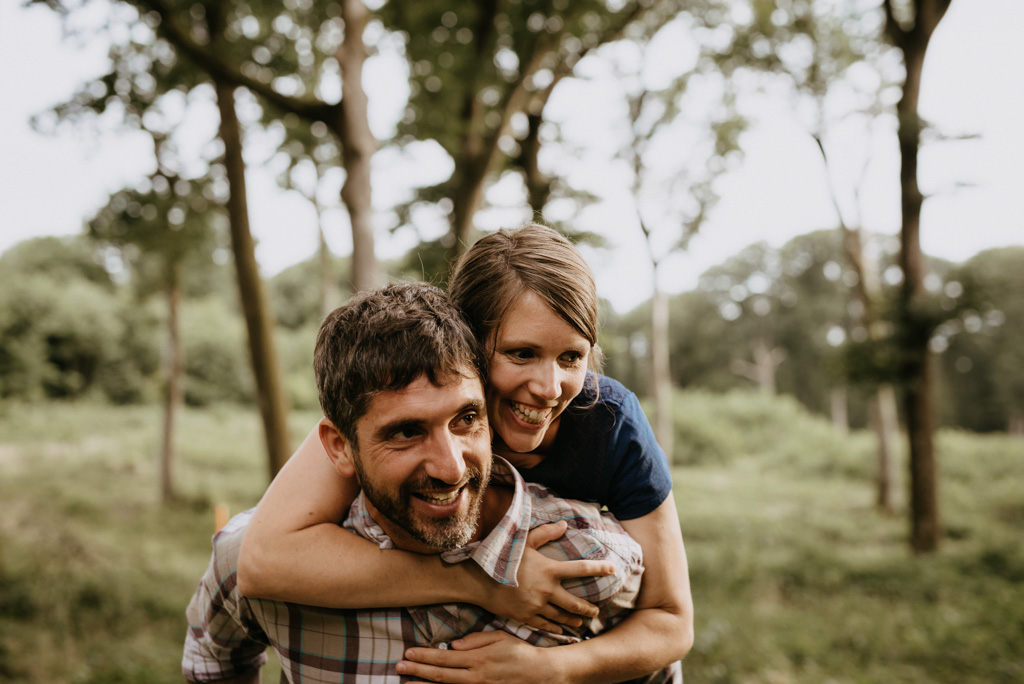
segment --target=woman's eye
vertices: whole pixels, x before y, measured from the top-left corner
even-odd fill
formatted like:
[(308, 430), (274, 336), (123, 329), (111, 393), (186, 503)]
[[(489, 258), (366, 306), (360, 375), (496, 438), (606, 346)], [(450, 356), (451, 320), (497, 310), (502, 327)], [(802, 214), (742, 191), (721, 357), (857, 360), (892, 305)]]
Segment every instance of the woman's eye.
[(524, 360), (532, 358), (533, 354), (531, 350), (525, 349), (515, 349), (507, 352), (508, 355), (518, 360)]
[(573, 351), (563, 353), (562, 358), (563, 362), (569, 364), (576, 364), (583, 358), (583, 354)]

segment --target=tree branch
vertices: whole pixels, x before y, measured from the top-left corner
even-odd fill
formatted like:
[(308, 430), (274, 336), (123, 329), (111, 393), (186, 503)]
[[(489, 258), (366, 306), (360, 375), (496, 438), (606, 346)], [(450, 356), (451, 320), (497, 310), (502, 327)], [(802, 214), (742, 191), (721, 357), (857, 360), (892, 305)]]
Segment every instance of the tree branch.
[(330, 105), (318, 100), (303, 100), (281, 94), (270, 85), (246, 76), (227, 62), (213, 49), (196, 41), (183, 26), (174, 20), (172, 10), (164, 0), (125, 0), (142, 13), (154, 12), (159, 19), (158, 32), (179, 50), (203, 69), (214, 79), (236, 86), (245, 87), (283, 111), (290, 112), (310, 121), (320, 121), (336, 130), (342, 116), (340, 105)]

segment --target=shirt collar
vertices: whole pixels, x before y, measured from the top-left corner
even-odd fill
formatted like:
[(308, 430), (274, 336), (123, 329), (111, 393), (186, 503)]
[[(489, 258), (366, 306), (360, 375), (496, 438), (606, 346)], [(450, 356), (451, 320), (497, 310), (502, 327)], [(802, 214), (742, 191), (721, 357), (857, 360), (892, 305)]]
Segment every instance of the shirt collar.
[[(490, 484), (512, 486), (513, 498), (509, 507), (499, 522), (485, 538), (441, 554), (441, 558), (447, 563), (456, 563), (471, 559), (497, 582), (513, 587), (517, 586), (516, 575), (526, 544), (531, 525), (532, 506), (526, 494), (525, 483), (517, 471), (502, 457), (494, 455)], [(369, 514), (364, 494), (360, 492), (351, 507), (343, 526), (361, 536), (374, 542), (382, 549), (395, 549), (393, 542)]]

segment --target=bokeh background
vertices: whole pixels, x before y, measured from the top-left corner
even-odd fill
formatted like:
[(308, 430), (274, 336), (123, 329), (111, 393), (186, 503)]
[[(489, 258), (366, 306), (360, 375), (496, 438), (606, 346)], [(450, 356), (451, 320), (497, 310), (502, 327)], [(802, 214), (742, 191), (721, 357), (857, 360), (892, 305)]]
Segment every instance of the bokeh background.
[(0, 680), (22, 682), (176, 682), (186, 603), (208, 559), (210, 534), (223, 513), (248, 509), (318, 416), (310, 363), (317, 323), (352, 291), (394, 279), (428, 279), (443, 286), (451, 261), (480, 234), (535, 218), (574, 238), (594, 270), (601, 298), (606, 371), (639, 394), (672, 464), (696, 607), (697, 640), (684, 668), (692, 682), (1010, 682), (1024, 678), (1024, 298), (1024, 176), (1022, 4), (1013, 0), (730, 0), (407, 2), (95, 0), (0, 3), (0, 198)]

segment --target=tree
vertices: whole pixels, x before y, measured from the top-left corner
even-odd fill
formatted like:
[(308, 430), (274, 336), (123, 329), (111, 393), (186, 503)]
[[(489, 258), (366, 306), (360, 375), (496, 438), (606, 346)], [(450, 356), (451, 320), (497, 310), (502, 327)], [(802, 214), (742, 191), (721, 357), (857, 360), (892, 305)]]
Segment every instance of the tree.
[(652, 3), (628, 0), (614, 9), (602, 0), (528, 0), (524, 2), (464, 1), (444, 4), (390, 2), (378, 11), (387, 27), (406, 36), (406, 55), (410, 65), (411, 93), (405, 117), (399, 128), (399, 140), (436, 140), (455, 163), (452, 175), (441, 184), (422, 190), (412, 203), (444, 201), (451, 227), (442, 241), (448, 263), (473, 242), (473, 218), (482, 205), (487, 184), (510, 165), (525, 171), (535, 209), (545, 199), (548, 187), (535, 164), (542, 110), (555, 85), (569, 74), (582, 57), (596, 47), (619, 37), (627, 26), (650, 9)]
[[(820, 152), (846, 255), (855, 276), (850, 292), (859, 315), (855, 325), (877, 343), (888, 333), (877, 312), (881, 296), (876, 265), (869, 262), (863, 247), (865, 239), (859, 217), (859, 191), (868, 162), (866, 154), (861, 160), (860, 174), (852, 183), (852, 200), (844, 207), (837, 184), (838, 173), (828, 150), (828, 138), (851, 135), (850, 119), (860, 119), (868, 139), (874, 122), (885, 109), (880, 95), (892, 82), (883, 65), (887, 50), (870, 18), (847, 15), (829, 2), (790, 7), (778, 16), (785, 16), (790, 21), (783, 24), (791, 33), (776, 43), (777, 68), (791, 80), (796, 101), (792, 111), (806, 113), (804, 124)], [(890, 514), (895, 510), (892, 473), (893, 443), (897, 432), (895, 394), (890, 381), (879, 382), (871, 402), (871, 422), (877, 438), (877, 505)], [(833, 421), (842, 420), (845, 429), (847, 388), (845, 382), (833, 389)], [(853, 103), (840, 108), (834, 103), (837, 99)], [(769, 4), (761, 6), (761, 13), (776, 10)], [(847, 144), (843, 147), (849, 151), (865, 147)], [(809, 50), (792, 49), (802, 42)], [(772, 25), (780, 22), (760, 21), (758, 25)], [(867, 79), (865, 71), (870, 71), (876, 77)], [(841, 98), (829, 97), (840, 90)], [(801, 100), (809, 105), (801, 108)]]
[[(130, 39), (111, 46), (112, 70), (95, 83), (86, 85), (68, 102), (54, 109), (58, 119), (69, 120), (118, 108), (125, 124), (148, 132), (154, 140), (157, 168), (149, 191), (137, 196), (115, 196), (93, 224), (94, 235), (120, 247), (130, 244), (145, 251), (162, 253), (163, 275), (170, 315), (164, 434), (162, 442), (161, 492), (164, 500), (172, 496), (173, 419), (176, 407), (181, 401), (181, 345), (177, 319), (180, 302), (181, 266), (189, 249), (204, 243), (194, 238), (209, 227), (202, 215), (208, 201), (199, 194), (190, 199), (191, 185), (164, 157), (183, 158), (179, 150), (165, 151), (172, 134), (166, 103), (206, 83), (206, 72), (177, 57), (167, 42), (157, 41), (144, 23), (134, 21)], [(272, 474), (278, 470), (290, 454), (285, 409), (269, 321), (249, 230), (239, 122), (235, 113), (233, 87), (214, 78), (214, 89), (221, 117), (219, 135), (224, 146), (224, 168), (228, 183), (226, 204), (242, 305), (249, 333), (250, 350)], [(213, 44), (224, 42), (224, 18), (213, 7), (208, 34)], [(206, 179), (208, 199), (218, 199), (211, 180)], [(148, 33), (149, 40), (135, 38)]]
[[(850, 290), (858, 278), (844, 257), (841, 237), (835, 230), (822, 230), (796, 237), (777, 249), (765, 243), (754, 244), (700, 276), (698, 292), (705, 297), (712, 313), (696, 317), (696, 304), (678, 313), (690, 323), (681, 329), (691, 342), (685, 348), (674, 342), (673, 357), (700, 359), (687, 364), (701, 367), (681, 376), (677, 367), (673, 374), (682, 385), (699, 384), (723, 390), (735, 386), (722, 374), (730, 368), (755, 381), (760, 387), (794, 395), (807, 409), (828, 416), (832, 389), (847, 373), (846, 348), (859, 338), (856, 307), (850, 304)], [(892, 250), (883, 239), (875, 250), (890, 260)], [(850, 411), (859, 425), (863, 423), (861, 406), (854, 404)], [(706, 338), (698, 328), (710, 325), (714, 324)], [(745, 361), (741, 369), (736, 360)]]
[[(163, 290), (167, 308), (167, 339), (165, 349), (164, 393), (164, 416), (159, 456), (159, 489), (164, 503), (174, 497), (173, 464), (175, 460), (174, 435), (175, 414), (183, 401), (183, 350), (180, 319), (184, 267), (187, 261), (205, 258), (208, 262), (213, 245), (217, 219), (222, 217), (209, 206), (202, 189), (195, 188), (193, 183), (174, 174), (162, 163), (158, 143), (157, 148), (158, 170), (148, 181), (147, 191), (123, 190), (113, 195), (106, 206), (89, 222), (89, 234), (95, 239), (118, 250), (122, 261), (136, 271), (135, 294), (141, 301), (154, 288)], [(213, 193), (207, 184), (206, 195)]]
[[(339, 292), (338, 262), (333, 256), (328, 246), (324, 223), (324, 215), (327, 208), (321, 198), (321, 192), (335, 169), (340, 169), (341, 163), (338, 145), (322, 122), (307, 123), (298, 120), (283, 136), (280, 151), (286, 162), (286, 168), (278, 175), (278, 182), (282, 187), (299, 192), (314, 208), (318, 241), (314, 282), (317, 291), (316, 306), (316, 318), (322, 319), (340, 303)], [(294, 319), (297, 311), (283, 309), (275, 303), (272, 307), (280, 322), (284, 319)], [(293, 285), (305, 288), (309, 283), (297, 282)], [(307, 280), (309, 275), (304, 268), (302, 278)]]
[[(651, 42), (664, 24), (657, 18), (646, 32), (642, 22), (634, 22), (629, 40), (613, 46), (615, 53), (628, 55), (623, 61), (632, 66), (616, 65), (628, 107), (628, 135), (618, 157), (629, 165), (632, 178), (632, 195), (637, 222), (643, 236), (652, 268), (652, 299), (650, 323), (650, 386), (655, 408), (654, 431), (667, 454), (672, 454), (673, 425), (671, 374), (669, 366), (669, 301), (659, 285), (660, 268), (675, 253), (686, 249), (692, 237), (700, 231), (717, 200), (713, 185), (738, 157), (738, 141), (745, 124), (732, 107), (733, 99), (726, 82), (715, 74), (702, 74), (703, 79), (693, 71), (675, 74), (666, 87), (655, 90), (645, 83), (643, 67), (650, 62), (648, 55)], [(700, 97), (688, 98), (688, 87), (695, 83), (698, 89), (718, 86), (718, 104), (707, 110), (700, 108)], [(686, 152), (667, 168), (656, 169), (656, 155), (660, 150), (674, 147)]]
[(937, 322), (924, 283), (926, 264), (920, 245), (920, 214), (924, 198), (919, 188), (917, 176), (922, 124), (918, 109), (922, 70), (930, 39), (949, 6), (951, 0), (914, 0), (907, 2), (883, 1), (886, 34), (902, 54), (905, 70), (902, 96), (897, 104), (898, 132), (901, 166), (900, 178), (901, 194), (900, 266), (904, 277), (900, 290), (897, 337), (900, 354), (900, 377), (905, 393), (905, 406), (910, 458), (910, 498), (911, 548), (918, 553), (936, 551), (941, 537), (934, 444), (934, 370), (928, 347)]
[[(224, 149), (224, 168), (227, 180), (226, 207), (242, 302), (245, 310), (251, 358), (266, 441), (270, 473), (280, 469), (291, 453), (288, 435), (286, 410), (260, 278), (256, 264), (246, 205), (245, 168), (242, 156), (242, 133), (234, 106), (233, 88), (239, 85), (230, 80), (231, 72), (224, 73), (216, 67), (227, 61), (232, 46), (227, 34), (238, 26), (229, 25), (225, 7), (219, 3), (193, 4), (183, 14), (193, 20), (193, 29), (203, 37), (205, 51), (191, 52), (181, 46), (196, 47), (198, 42), (163, 40), (159, 36), (183, 37), (188, 32), (176, 33), (179, 27), (160, 12), (170, 12), (171, 7), (160, 0), (151, 5), (144, 3), (114, 4), (111, 21), (127, 27), (122, 41), (113, 41), (111, 49), (112, 71), (84, 88), (69, 102), (56, 110), (58, 116), (74, 116), (87, 111), (102, 113), (112, 104), (122, 107), (127, 124), (143, 129), (152, 104), (173, 92), (186, 93), (212, 81), (220, 115), (219, 135)], [(47, 2), (56, 9), (67, 12), (80, 7), (81, 3), (69, 6), (59, 2)], [(128, 6), (147, 12), (141, 16), (123, 10)], [(207, 56), (214, 61), (203, 61), (201, 56)]]
[[(369, 160), (374, 146), (366, 121), (365, 96), (352, 90), (361, 82), (361, 69), (365, 55), (362, 32), (367, 17), (359, 0), (340, 3), (299, 3), (287, 6), (269, 2), (235, 3), (208, 3), (196, 12), (164, 0), (125, 0), (153, 19), (158, 33), (214, 80), (253, 92), (265, 106), (280, 114), (290, 113), (309, 122), (322, 122), (338, 139), (347, 174), (341, 196), (350, 214), (353, 231), (353, 285), (356, 290), (375, 287), (379, 275), (373, 248), (373, 235), (365, 212), (370, 206)], [(348, 81), (341, 84), (341, 93), (355, 92), (347, 105), (343, 97), (329, 98), (325, 93), (337, 91), (338, 80)], [(224, 33), (216, 40), (213, 28)], [(215, 16), (222, 25), (210, 26)], [(344, 69), (355, 69), (346, 76)]]
[(1024, 302), (1019, 295), (1024, 287), (1024, 247), (991, 250), (980, 253), (952, 270), (943, 292), (940, 307), (956, 315), (940, 325), (932, 342), (940, 348), (947, 347), (941, 357), (942, 367), (956, 391), (948, 392), (949, 420), (972, 430), (987, 431), (1006, 431), (1016, 435), (1024, 434)]
[[(116, 402), (141, 390), (140, 377), (149, 371), (150, 357), (145, 343), (136, 345), (131, 317), (125, 311), (116, 285), (103, 267), (101, 256), (87, 239), (78, 236), (69, 238), (40, 238), (20, 243), (0, 256), (0, 397), (32, 402), (41, 398), (73, 399), (106, 394)], [(138, 355), (124, 354), (124, 350), (138, 351)]]

